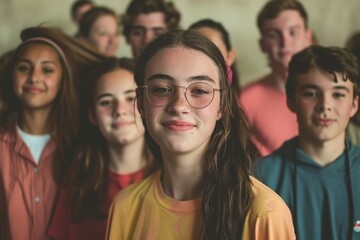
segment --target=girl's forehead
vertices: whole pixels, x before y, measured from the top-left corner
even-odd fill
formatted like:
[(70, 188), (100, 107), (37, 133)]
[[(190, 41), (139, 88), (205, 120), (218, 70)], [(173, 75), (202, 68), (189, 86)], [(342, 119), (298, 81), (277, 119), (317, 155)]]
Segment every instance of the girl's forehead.
[(118, 69), (106, 73), (102, 75), (101, 75), (99, 79), (97, 79), (95, 87), (96, 92), (109, 91), (116, 92), (117, 90), (130, 89), (136, 89), (136, 84), (133, 77), (133, 73), (127, 70), (123, 69)]
[(58, 54), (56, 50), (51, 46), (45, 43), (39, 42), (30, 42), (20, 46), (20, 47), (17, 52), (17, 59), (21, 58), (25, 56), (45, 56), (59, 60), (60, 59)]
[(105, 28), (110, 27), (108, 23), (115, 23), (115, 25), (117, 25), (117, 21), (115, 17), (113, 15), (107, 14), (109, 15), (102, 15), (97, 18), (94, 22), (92, 27), (95, 28)]
[(144, 73), (145, 73), (145, 82), (152, 76), (158, 74), (168, 75), (176, 79), (185, 79), (196, 76), (208, 76), (216, 81), (214, 82), (219, 82), (219, 67), (215, 63), (208, 55), (201, 51), (190, 48), (179, 46), (180, 47), (165, 48), (160, 51), (150, 58), (146, 65)]

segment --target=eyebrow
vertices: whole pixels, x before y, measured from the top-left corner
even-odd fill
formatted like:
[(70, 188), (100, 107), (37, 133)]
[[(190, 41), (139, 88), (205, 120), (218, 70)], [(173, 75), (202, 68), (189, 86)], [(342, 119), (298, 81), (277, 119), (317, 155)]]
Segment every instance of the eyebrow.
[[(28, 59), (24, 58), (25, 59), (21, 59), (17, 62), (19, 63), (24, 62), (31, 64), (32, 64), (32, 61)], [(49, 60), (45, 60), (40, 62), (43, 63), (41, 64), (45, 63), (48, 64), (46, 63), (56, 64), (55, 61)]]
[[(272, 27), (270, 28), (264, 28), (263, 31), (265, 33), (275, 31), (279, 32), (282, 30), (276, 27)], [(297, 24), (295, 24), (297, 25), (292, 25), (287, 27), (287, 29), (288, 29), (295, 30), (293, 29), (298, 30), (302, 28), (302, 26)], [(306, 27), (303, 28), (306, 29)]]
[(107, 93), (103, 93), (105, 94), (102, 94), (96, 97), (96, 101), (104, 97), (113, 97), (113, 94)]
[(172, 77), (168, 75), (164, 74), (155, 74), (151, 76), (147, 79), (148, 81), (149, 82), (157, 80), (165, 80), (172, 81), (176, 80)]
[[(96, 101), (104, 97), (114, 97), (114, 95), (110, 93), (106, 93), (102, 94), (96, 97)], [(134, 93), (137, 92), (133, 89), (129, 89), (131, 90), (127, 90), (123, 93), (126, 94)]]
[(197, 75), (199, 76), (194, 76), (189, 79), (192, 81), (204, 81), (211, 82), (215, 84), (215, 81), (210, 77), (206, 75)]
[[(307, 85), (303, 85), (300, 89), (300, 90), (315, 89), (319, 89), (319, 87), (317, 85), (313, 84), (305, 84)], [(351, 92), (349, 88), (345, 86), (334, 86), (333, 89), (340, 90), (344, 90), (348, 92)]]
[(166, 27), (153, 27), (147, 28), (143, 26), (139, 25), (134, 25), (133, 24), (132, 29), (139, 30), (166, 30)]
[[(168, 75), (164, 74), (154, 74), (148, 78), (148, 82), (150, 82), (156, 80), (162, 80), (173, 81), (174, 83), (175, 79), (174, 78)], [(215, 84), (215, 81), (210, 77), (206, 75), (196, 75), (198, 76), (193, 76), (187, 79), (187, 82), (198, 81), (205, 81), (210, 82)]]

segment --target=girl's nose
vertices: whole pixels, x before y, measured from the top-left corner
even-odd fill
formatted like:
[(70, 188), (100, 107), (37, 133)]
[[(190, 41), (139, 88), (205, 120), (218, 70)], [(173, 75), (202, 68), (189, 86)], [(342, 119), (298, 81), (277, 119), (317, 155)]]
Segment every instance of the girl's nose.
[(41, 77), (41, 71), (36, 69), (33, 69), (30, 73), (28, 80), (31, 82), (36, 82), (40, 81)]
[(116, 117), (126, 114), (128, 111), (129, 107), (127, 103), (124, 103), (120, 101), (115, 101), (113, 105), (113, 116)]
[(172, 98), (167, 106), (170, 111), (175, 112), (188, 112), (190, 108), (190, 106), (186, 98), (185, 93), (186, 89), (182, 87), (178, 87), (176, 88), (175, 89)]

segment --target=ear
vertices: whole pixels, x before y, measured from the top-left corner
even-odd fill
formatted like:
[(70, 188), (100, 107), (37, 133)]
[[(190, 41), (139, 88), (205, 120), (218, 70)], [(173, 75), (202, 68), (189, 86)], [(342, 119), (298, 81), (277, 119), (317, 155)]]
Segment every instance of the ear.
[(145, 112), (143, 106), (143, 93), (138, 89), (136, 89), (136, 101), (137, 109), (140, 114), (142, 119), (145, 119)]
[(359, 105), (359, 96), (356, 96), (353, 100), (352, 109), (351, 107), (350, 117), (352, 117), (357, 113)]
[(266, 53), (266, 49), (263, 39), (263, 37), (261, 37), (258, 42), (259, 44), (259, 46), (262, 52), (265, 53)]
[(236, 52), (234, 48), (231, 48), (227, 53), (227, 62), (228, 62), (230, 66), (235, 62), (236, 56)]
[(287, 105), (291, 112), (296, 113), (296, 109), (295, 102), (294, 98), (288, 98), (288, 96), (286, 100), (287, 104)]
[(217, 116), (216, 120), (220, 120), (222, 117), (222, 113), (220, 107), (217, 114)]
[(97, 119), (96, 119), (94, 110), (91, 108), (89, 108), (88, 111), (88, 117), (91, 123), (95, 125), (97, 125)]
[(315, 44), (317, 44), (317, 41), (315, 37), (314, 39), (313, 33), (311, 29), (307, 29), (306, 32), (306, 37), (308, 42), (308, 46)]

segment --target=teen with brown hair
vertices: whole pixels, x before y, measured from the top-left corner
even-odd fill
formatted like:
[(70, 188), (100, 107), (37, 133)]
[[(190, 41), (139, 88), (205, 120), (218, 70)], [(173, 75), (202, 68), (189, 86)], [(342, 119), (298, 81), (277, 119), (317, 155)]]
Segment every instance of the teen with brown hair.
[(68, 164), (72, 157), (72, 147), (80, 126), (78, 112), (79, 112), (78, 91), (83, 75), (81, 74), (102, 60), (102, 56), (98, 55), (58, 30), (44, 27), (27, 28), (21, 32), (22, 43), (16, 49), (8, 68), (1, 77), (0, 86), (0, 209), (0, 238), (17, 240), (24, 239), (42, 240), (46, 239), (45, 232), (49, 222), (58, 188)]
[(291, 210), (298, 240), (314, 239), (318, 240), (341, 239), (360, 239), (360, 210), (357, 206), (360, 201), (360, 189), (357, 184), (360, 176), (360, 147), (351, 143), (346, 137), (346, 128), (350, 119), (358, 111), (359, 95), (360, 66), (357, 58), (344, 49), (335, 47), (323, 47), (314, 45), (298, 53), (291, 59), (286, 87), (287, 103), (290, 109), (296, 114), (299, 125), (299, 134), (286, 142), (272, 154), (258, 162), (255, 172), (261, 180), (279, 194), (285, 201)]
[(236, 100), (229, 84), (226, 63), (220, 51), (212, 42), (202, 35), (191, 30), (185, 31), (178, 30), (165, 33), (153, 41), (144, 51), (137, 63), (135, 70), (135, 79), (139, 87), (137, 92), (138, 102), (138, 109), (145, 123), (145, 135), (150, 148), (156, 159), (162, 162), (162, 169), (140, 183), (123, 190), (114, 200), (110, 213), (107, 239), (262, 239), (295, 239), (291, 216), (289, 210), (279, 196), (254, 178), (249, 176), (249, 169), (253, 158), (248, 151), (250, 139), (245, 114), (237, 105)]
[(133, 60), (112, 58), (107, 61), (94, 72), (92, 82), (88, 91), (87, 106), (90, 124), (83, 123), (84, 127), (81, 135), (80, 144), (77, 148), (73, 162), (64, 180), (64, 185), (59, 197), (52, 222), (48, 232), (49, 236), (57, 240), (98, 239), (104, 239), (106, 229), (109, 205), (117, 192), (131, 184), (138, 181), (151, 174), (156, 168), (152, 155), (145, 145), (144, 130), (140, 116), (135, 107), (136, 85), (133, 77), (134, 65)]
[(144, 49), (152, 40), (165, 32), (179, 28), (179, 24), (181, 16), (180, 12), (176, 8), (174, 2), (163, 0), (132, 0), (128, 6), (125, 13), (122, 17), (123, 33), (126, 39), (127, 43), (131, 45), (134, 60), (138, 58)]
[(308, 25), (308, 16), (304, 7), (299, 1), (293, 0), (271, 0), (266, 3), (258, 15), (257, 23), (261, 36), (259, 43), (262, 52), (266, 54), (271, 72), (241, 89), (239, 101), (246, 111), (249, 119), (253, 142), (258, 148), (262, 156), (269, 154), (279, 147), (286, 140), (297, 134), (297, 127), (296, 116), (287, 108), (286, 103), (285, 86), (289, 61), (293, 55), (312, 44), (312, 35)]
[(100, 52), (108, 56), (115, 56), (119, 47), (119, 34), (120, 28), (118, 18), (115, 12), (111, 9), (107, 7), (100, 6), (96, 6), (87, 11), (81, 18), (79, 23), (78, 38), (86, 42), (91, 45)]

